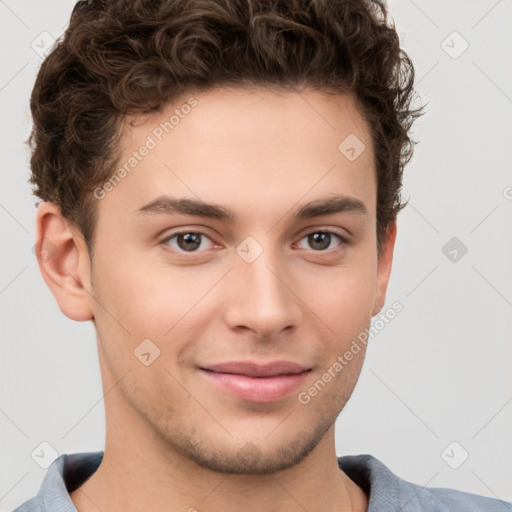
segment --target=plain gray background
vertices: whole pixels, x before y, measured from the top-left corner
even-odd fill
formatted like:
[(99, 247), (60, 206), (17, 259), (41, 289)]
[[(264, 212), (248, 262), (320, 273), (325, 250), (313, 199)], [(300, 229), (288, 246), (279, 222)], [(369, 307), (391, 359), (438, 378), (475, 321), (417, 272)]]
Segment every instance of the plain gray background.
[[(420, 101), (428, 104), (426, 115), (417, 122), (413, 137), (420, 140), (405, 176), (405, 194), (411, 202), (399, 217), (399, 233), (386, 308), (398, 300), (404, 310), (371, 340), (365, 366), (352, 398), (337, 422), (337, 454), (371, 453), (404, 478), (422, 485), (456, 488), (502, 499), (512, 500), (512, 269), (512, 154), (510, 150), (512, 126), (512, 1), (464, 0), (455, 1), (395, 0), (388, 4), (404, 47), (415, 63)], [(44, 441), (60, 454), (104, 449), (104, 412), (93, 325), (71, 321), (62, 315), (40, 275), (32, 249), (35, 242), (35, 202), (28, 182), (28, 152), (24, 144), (30, 129), (29, 96), (44, 49), (63, 32), (74, 3), (70, 1), (0, 0), (1, 75), (0, 82), (2, 163), (0, 193), (1, 250), (0, 275), (1, 325), (1, 464), (0, 511), (10, 510), (37, 492), (45, 472), (30, 456)]]

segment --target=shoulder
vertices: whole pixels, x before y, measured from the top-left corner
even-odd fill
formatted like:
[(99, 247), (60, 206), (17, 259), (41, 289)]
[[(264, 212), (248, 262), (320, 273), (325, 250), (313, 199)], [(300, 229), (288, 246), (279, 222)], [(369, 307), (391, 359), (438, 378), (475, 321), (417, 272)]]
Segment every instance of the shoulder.
[(37, 495), (18, 506), (13, 512), (77, 512), (68, 493), (80, 486), (97, 468), (101, 461), (103, 456), (103, 452), (87, 452), (85, 453), (62, 454), (49, 466)]
[(464, 512), (512, 512), (512, 504), (504, 501), (448, 488), (433, 488), (421, 486), (407, 481), (397, 476), (384, 464), (372, 455), (361, 455), (338, 457), (338, 463), (340, 468), (368, 494), (369, 500), (368, 512), (404, 510), (408, 512), (451, 512), (464, 510)]
[(17, 507), (13, 512), (38, 512), (45, 511), (44, 505), (41, 500), (41, 496), (39, 494), (34, 497), (26, 501)]
[(425, 487), (399, 479), (399, 496), (402, 503), (407, 505), (408, 512), (418, 512), (426, 510), (431, 510), (437, 512), (453, 512), (463, 510), (466, 512), (512, 512), (512, 504), (504, 501), (475, 494), (447, 488), (437, 488)]

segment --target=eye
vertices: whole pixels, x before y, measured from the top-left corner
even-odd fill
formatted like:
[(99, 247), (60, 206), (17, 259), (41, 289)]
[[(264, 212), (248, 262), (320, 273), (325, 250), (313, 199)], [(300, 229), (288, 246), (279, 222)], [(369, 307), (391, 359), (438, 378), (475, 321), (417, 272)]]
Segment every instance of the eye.
[[(331, 231), (316, 231), (309, 234), (302, 238), (301, 241), (306, 240), (310, 247), (311, 248), (316, 251), (324, 251), (336, 247), (331, 244), (337, 240), (338, 240), (338, 244), (335, 244), (338, 246), (347, 241), (340, 235)], [(300, 241), (299, 244), (300, 247)]]
[[(213, 247), (213, 243), (211, 239), (204, 234), (199, 232), (179, 232), (181, 233), (176, 233), (164, 239), (162, 243), (170, 246), (179, 252), (201, 252), (197, 250), (200, 248), (204, 250)], [(204, 240), (208, 240), (210, 244), (206, 243), (207, 247), (205, 247)]]

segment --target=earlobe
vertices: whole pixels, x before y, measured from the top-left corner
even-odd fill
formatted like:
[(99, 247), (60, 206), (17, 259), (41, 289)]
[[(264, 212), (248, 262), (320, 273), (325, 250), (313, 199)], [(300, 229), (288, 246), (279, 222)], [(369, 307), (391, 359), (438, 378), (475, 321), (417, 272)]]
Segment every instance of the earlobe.
[(383, 242), (382, 252), (378, 260), (377, 271), (377, 287), (372, 316), (377, 315), (385, 304), (387, 287), (388, 285), (391, 272), (394, 249), (397, 231), (396, 218), (388, 227), (386, 233), (386, 238)]
[(90, 282), (90, 263), (87, 248), (83, 239), (79, 232), (61, 213), (59, 208), (54, 204), (46, 202), (39, 205), (36, 221), (36, 240), (35, 251), (42, 276), (55, 298), (61, 311), (68, 317), (77, 321), (85, 321), (93, 318), (93, 313), (91, 307)]

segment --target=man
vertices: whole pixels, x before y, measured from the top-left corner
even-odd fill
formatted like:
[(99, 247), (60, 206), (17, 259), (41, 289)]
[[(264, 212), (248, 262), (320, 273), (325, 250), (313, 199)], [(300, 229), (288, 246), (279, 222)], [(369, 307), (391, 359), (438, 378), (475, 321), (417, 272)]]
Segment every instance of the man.
[(93, 322), (96, 330), (106, 412), (105, 452), (61, 455), (50, 467), (38, 495), (16, 509), (20, 511), (235, 511), (278, 511), (505, 510), (504, 502), (447, 489), (426, 489), (398, 478), (381, 462), (368, 455), (335, 458), (334, 423), (356, 385), (365, 354), (364, 332), (384, 305), (391, 270), (403, 168), (413, 154), (408, 132), (419, 111), (411, 109), (414, 73), (380, 2), (216, 1), (79, 1), (63, 39), (42, 65), (32, 94), (32, 181), (41, 203), (37, 215), (39, 267), (62, 312), (72, 320)]

